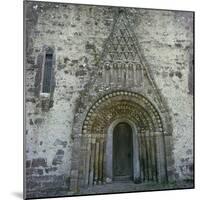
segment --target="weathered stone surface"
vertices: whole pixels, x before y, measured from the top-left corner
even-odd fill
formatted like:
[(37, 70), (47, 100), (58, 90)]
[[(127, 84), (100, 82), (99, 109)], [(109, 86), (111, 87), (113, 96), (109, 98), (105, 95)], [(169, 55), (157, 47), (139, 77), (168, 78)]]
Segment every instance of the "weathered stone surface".
[(53, 160), (52, 165), (58, 165), (62, 164), (64, 155), (64, 151), (61, 149), (59, 149), (56, 153), (56, 155)]
[(63, 156), (56, 156), (53, 160), (52, 165), (58, 165), (62, 164), (63, 161), (62, 160)]
[(31, 118), (29, 121), (30, 125), (33, 125), (33, 120)]
[(42, 118), (36, 118), (34, 122), (36, 125), (41, 125), (41, 123), (45, 120)]
[(51, 168), (46, 168), (45, 171), (47, 174), (53, 172), (55, 172), (57, 169), (57, 167), (49, 167)]
[(30, 169), (26, 169), (26, 176), (39, 175), (43, 175), (43, 169), (39, 169), (29, 168)]
[(75, 75), (78, 76), (83, 76), (87, 74), (88, 73), (84, 70), (80, 70), (76, 72)]
[[(131, 66), (125, 65), (120, 76), (110, 74), (112, 68), (116, 73), (120, 66), (111, 65), (101, 66), (102, 56), (110, 56), (114, 52), (118, 53), (119, 49), (111, 49), (113, 44), (108, 39), (113, 30), (113, 25), (117, 19), (118, 8), (79, 5), (35, 2), (26, 2), (26, 62), (25, 66), (26, 118), (26, 128), (29, 132), (26, 136), (27, 180), (27, 193), (29, 197), (40, 197), (62, 195), (66, 195), (69, 188), (69, 179), (72, 175), (71, 168), (75, 168), (72, 181), (76, 184), (77, 170), (81, 163), (81, 170), (86, 166), (82, 157), (87, 150), (86, 145), (83, 149), (80, 142), (76, 142), (76, 138), (81, 134), (83, 129), (82, 125), (87, 113), (96, 102), (107, 94), (111, 94), (117, 89), (144, 94), (162, 115), (169, 115), (170, 122), (165, 123), (165, 128), (171, 136), (172, 142), (166, 143), (166, 157), (169, 161), (168, 163), (171, 167), (168, 171), (168, 175), (174, 175), (176, 181), (189, 180), (193, 179), (193, 153), (192, 149), (193, 141), (193, 41), (193, 12), (151, 10), (130, 8), (125, 9), (129, 23), (128, 28), (134, 31), (139, 48), (142, 55), (144, 64), (137, 65), (138, 79), (134, 82), (130, 82), (133, 78)], [(55, 52), (53, 72), (52, 91), (49, 98), (44, 101), (41, 97), (42, 71), (44, 64), (44, 58), (45, 52), (50, 46)], [(128, 62), (127, 57), (132, 56), (131, 60), (139, 64), (139, 56), (132, 51), (132, 55), (127, 54), (126, 45), (119, 45), (122, 53), (115, 58)], [(147, 80), (149, 75), (153, 77), (157, 90), (162, 94), (160, 98), (155, 98), (155, 88), (150, 87)], [(140, 117), (147, 126), (149, 120), (154, 122), (158, 120), (153, 114), (157, 113), (151, 110), (150, 118)], [(103, 120), (109, 120), (109, 116), (107, 115), (101, 119), (93, 120), (95, 127), (102, 128)], [(140, 74), (142, 65), (149, 69), (149, 73)], [(104, 113), (94, 113), (95, 109), (89, 114), (103, 116)], [(127, 30), (127, 20), (117, 27), (118, 31), (124, 23)], [(165, 109), (160, 106), (160, 99), (165, 103)], [(115, 31), (120, 38), (123, 33)], [(111, 45), (106, 51), (105, 44)], [(72, 146), (76, 147), (72, 154)], [(96, 128), (95, 133), (101, 130)], [(126, 99), (128, 95), (122, 94)], [(122, 8), (119, 13), (124, 13)], [(118, 109), (114, 109), (110, 115)], [(162, 129), (162, 125), (156, 129)], [(108, 102), (112, 101), (109, 96)], [(84, 102), (80, 100), (85, 97)], [(138, 103), (143, 102), (142, 98)], [(143, 110), (138, 110), (143, 114)], [(73, 158), (77, 158), (76, 162)]]
[(28, 190), (37, 189), (41, 188), (41, 184), (37, 182), (27, 182), (27, 188)]
[(61, 149), (59, 149), (56, 154), (57, 155), (64, 155), (64, 151)]
[(63, 141), (59, 139), (56, 139), (56, 141), (54, 143), (55, 146), (60, 145), (64, 148), (67, 146), (67, 141)]
[(26, 168), (30, 168), (31, 166), (31, 160), (26, 160)]
[(32, 167), (46, 167), (47, 166), (46, 159), (42, 158), (35, 158), (37, 159), (33, 159), (32, 162)]

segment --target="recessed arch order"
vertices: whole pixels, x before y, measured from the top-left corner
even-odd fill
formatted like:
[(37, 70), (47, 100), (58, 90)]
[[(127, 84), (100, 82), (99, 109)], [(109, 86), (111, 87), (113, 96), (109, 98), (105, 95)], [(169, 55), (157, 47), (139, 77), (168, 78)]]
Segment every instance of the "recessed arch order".
[[(162, 118), (158, 110), (147, 98), (140, 94), (128, 91), (116, 91), (105, 95), (94, 103), (88, 111), (83, 122), (81, 133), (76, 139), (80, 146), (79, 151), (79, 156), (73, 156), (72, 163), (79, 163), (74, 165), (73, 166), (71, 172), (73, 174), (71, 184), (72, 189), (80, 187), (91, 186), (95, 184), (101, 184), (111, 182), (113, 181), (113, 170), (112, 166), (113, 154), (112, 150), (113, 146), (113, 131), (118, 122), (126, 122), (131, 126), (133, 135), (133, 167), (132, 180), (136, 183), (140, 183), (148, 181), (162, 182), (168, 180), (166, 156), (165, 151), (164, 127)], [(77, 152), (77, 149), (72, 150)]]

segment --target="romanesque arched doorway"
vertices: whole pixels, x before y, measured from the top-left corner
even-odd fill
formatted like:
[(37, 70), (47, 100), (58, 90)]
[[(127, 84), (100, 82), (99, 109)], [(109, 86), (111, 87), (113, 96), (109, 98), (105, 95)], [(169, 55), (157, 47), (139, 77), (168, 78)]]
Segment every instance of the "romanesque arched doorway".
[[(165, 131), (165, 125), (157, 108), (147, 98), (140, 94), (128, 91), (116, 91), (106, 95), (99, 99), (91, 106), (86, 115), (82, 127), (81, 133), (76, 135), (74, 138), (73, 154), (71, 174), (71, 190), (76, 190), (80, 187), (90, 187), (97, 184), (104, 184), (113, 182), (122, 178), (124, 181), (126, 178), (130, 179), (135, 183), (140, 183), (149, 181), (158, 182), (168, 182), (168, 163), (166, 154)], [(125, 148), (123, 153), (119, 156), (119, 152), (115, 149), (117, 145), (121, 145), (121, 149)], [(124, 143), (114, 144), (123, 139)], [(125, 162), (125, 168), (123, 172), (123, 164), (120, 162)], [(130, 158), (123, 159), (124, 154)], [(125, 135), (123, 130), (127, 130)], [(130, 146), (126, 149), (125, 145)]]

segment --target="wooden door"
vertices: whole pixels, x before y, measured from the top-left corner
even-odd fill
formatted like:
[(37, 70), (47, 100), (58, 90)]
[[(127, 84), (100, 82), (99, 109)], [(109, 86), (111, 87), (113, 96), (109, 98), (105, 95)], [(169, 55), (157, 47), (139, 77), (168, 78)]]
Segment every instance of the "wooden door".
[(122, 180), (131, 179), (132, 177), (132, 159), (133, 155), (132, 150), (133, 152), (132, 141), (132, 131), (130, 126), (126, 123), (120, 123), (114, 128), (113, 137), (113, 176), (114, 180)]

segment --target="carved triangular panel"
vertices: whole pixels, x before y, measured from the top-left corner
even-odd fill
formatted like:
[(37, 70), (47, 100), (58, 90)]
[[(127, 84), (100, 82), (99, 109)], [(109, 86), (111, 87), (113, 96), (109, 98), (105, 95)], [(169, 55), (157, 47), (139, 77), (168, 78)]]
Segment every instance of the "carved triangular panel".
[[(103, 67), (103, 83), (107, 85), (108, 84), (122, 85), (126, 86), (137, 87), (142, 87), (143, 75), (143, 69), (141, 66), (140, 70), (136, 70), (137, 63), (141, 65), (138, 53), (135, 47), (135, 39), (133, 35), (133, 31), (131, 30), (125, 13), (121, 12), (116, 20), (115, 19), (113, 30), (110, 35), (107, 41), (103, 59), (101, 63), (102, 63)], [(109, 62), (109, 69), (106, 67)], [(129, 68), (130, 64), (132, 66), (130, 70)]]
[(117, 54), (119, 53), (124, 54), (125, 52), (125, 56), (121, 56), (119, 56), (125, 60), (122, 61), (130, 61), (130, 58), (132, 62), (135, 61), (135, 57), (126, 56), (128, 53), (133, 52), (136, 54), (136, 48), (134, 47), (134, 43), (135, 39), (133, 37), (131, 29), (130, 31), (127, 23), (128, 23), (124, 13), (122, 14), (120, 14), (118, 18), (114, 24), (113, 32), (111, 33), (106, 45), (107, 47), (108, 45), (107, 51), (105, 54), (113, 53)]

